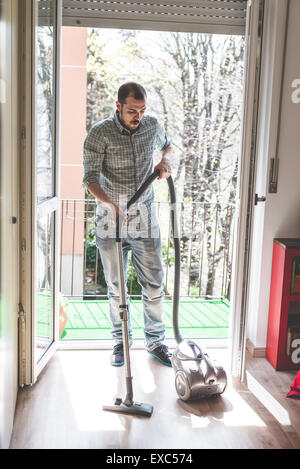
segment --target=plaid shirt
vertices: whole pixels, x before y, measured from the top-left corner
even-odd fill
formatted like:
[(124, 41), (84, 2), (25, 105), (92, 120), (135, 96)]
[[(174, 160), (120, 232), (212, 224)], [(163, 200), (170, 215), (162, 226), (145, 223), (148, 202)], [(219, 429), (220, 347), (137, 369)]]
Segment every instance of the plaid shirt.
[[(93, 182), (98, 182), (109, 198), (123, 209), (127, 208), (126, 204), (152, 172), (153, 168), (153, 153), (156, 148), (163, 150), (169, 146), (170, 142), (156, 118), (144, 114), (137, 131), (131, 132), (122, 125), (118, 117), (118, 110), (114, 115), (94, 125), (89, 132), (84, 143), (84, 170), (83, 185), (86, 189)], [(149, 229), (151, 224), (153, 230), (157, 225), (154, 204), (154, 193), (151, 185), (144, 193), (139, 200), (129, 211), (130, 220), (126, 227), (131, 236), (150, 237)], [(112, 212), (103, 204), (97, 200), (96, 221), (96, 235), (103, 237), (115, 236), (115, 225), (112, 220)]]

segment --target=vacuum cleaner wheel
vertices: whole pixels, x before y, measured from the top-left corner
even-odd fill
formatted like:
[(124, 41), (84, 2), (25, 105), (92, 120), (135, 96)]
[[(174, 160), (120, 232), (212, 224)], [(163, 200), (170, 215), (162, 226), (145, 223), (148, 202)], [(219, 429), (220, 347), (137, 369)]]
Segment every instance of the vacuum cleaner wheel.
[(186, 375), (183, 370), (180, 370), (176, 372), (175, 379), (175, 387), (179, 398), (185, 401), (189, 400), (189, 399), (191, 395), (191, 391), (190, 384)]

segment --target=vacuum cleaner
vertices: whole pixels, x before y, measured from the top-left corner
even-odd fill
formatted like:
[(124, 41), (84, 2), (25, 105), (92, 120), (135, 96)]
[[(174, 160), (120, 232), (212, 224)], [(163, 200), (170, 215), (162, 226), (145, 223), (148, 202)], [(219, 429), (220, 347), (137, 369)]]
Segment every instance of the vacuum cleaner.
[[(174, 242), (175, 260), (175, 269), (173, 303), (173, 327), (175, 339), (178, 345), (171, 358), (172, 365), (175, 375), (175, 388), (180, 399), (184, 401), (201, 399), (222, 394), (225, 390), (227, 383), (226, 373), (222, 365), (209, 357), (206, 349), (189, 339), (185, 340), (180, 333), (178, 315), (180, 291), (180, 242), (178, 234), (176, 207), (176, 195), (173, 180), (170, 175), (167, 179), (170, 197), (172, 237)], [(126, 296), (123, 261), (122, 245), (120, 235), (120, 220), (117, 216), (116, 225), (116, 239), (120, 295), (120, 316), (122, 323), (122, 331), (124, 351), (124, 359), (126, 378), (126, 396), (124, 400), (116, 398), (114, 405), (103, 406), (103, 410), (150, 417), (154, 407), (150, 404), (135, 402), (133, 398), (132, 376), (130, 362), (128, 327), (128, 306), (126, 302)], [(155, 179), (159, 176), (160, 172), (156, 170), (148, 178), (130, 200), (127, 204), (127, 210), (134, 204)]]
[(175, 271), (174, 282), (173, 305), (173, 329), (175, 339), (178, 345), (171, 358), (172, 365), (175, 375), (175, 388), (180, 399), (184, 401), (201, 399), (222, 394), (225, 390), (227, 383), (227, 376), (225, 371), (221, 364), (210, 358), (206, 349), (203, 345), (200, 345), (189, 339), (185, 340), (180, 333), (178, 311), (180, 291), (180, 240), (178, 236), (177, 216), (176, 207), (176, 195), (173, 181), (171, 175), (167, 180), (168, 184), (171, 204), (171, 223), (175, 254)]

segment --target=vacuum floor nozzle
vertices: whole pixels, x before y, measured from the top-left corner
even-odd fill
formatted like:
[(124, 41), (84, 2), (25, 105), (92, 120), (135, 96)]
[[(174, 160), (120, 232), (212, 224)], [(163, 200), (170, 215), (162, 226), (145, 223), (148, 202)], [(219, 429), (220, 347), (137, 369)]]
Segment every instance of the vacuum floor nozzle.
[(150, 417), (152, 414), (153, 410), (153, 406), (150, 404), (136, 402), (132, 402), (132, 403), (128, 405), (123, 402), (122, 399), (117, 398), (114, 405), (105, 406), (101, 407), (106, 411), (111, 411), (125, 414), (138, 415), (146, 417)]

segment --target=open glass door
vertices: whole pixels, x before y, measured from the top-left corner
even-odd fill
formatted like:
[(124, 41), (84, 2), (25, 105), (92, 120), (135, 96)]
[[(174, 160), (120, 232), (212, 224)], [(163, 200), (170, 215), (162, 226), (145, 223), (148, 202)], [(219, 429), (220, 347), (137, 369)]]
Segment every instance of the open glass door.
[(56, 347), (58, 325), (57, 320), (57, 301), (58, 243), (59, 206), (58, 183), (58, 141), (59, 101), (58, 96), (59, 56), (60, 14), (61, 2), (56, 0), (49, 0), (46, 5), (38, 0), (33, 0), (33, 38), (32, 46), (33, 50), (32, 87), (33, 92), (32, 107), (32, 265), (32, 324), (33, 328), (32, 339), (32, 361), (33, 381), (34, 383), (39, 373), (52, 355)]
[(238, 376), (243, 379), (244, 375), (246, 340), (246, 324), (248, 301), (248, 290), (252, 233), (253, 210), (255, 197), (254, 191), (256, 174), (256, 146), (258, 111), (258, 102), (260, 78), (262, 33), (264, 6), (264, 0), (248, 0), (247, 11), (245, 62), (244, 93), (243, 103), (244, 103), (241, 140), (241, 165), (239, 175), (239, 191), (238, 195), (239, 205), (239, 216), (237, 226), (235, 257), (233, 268), (232, 319), (231, 371), (233, 375)]

